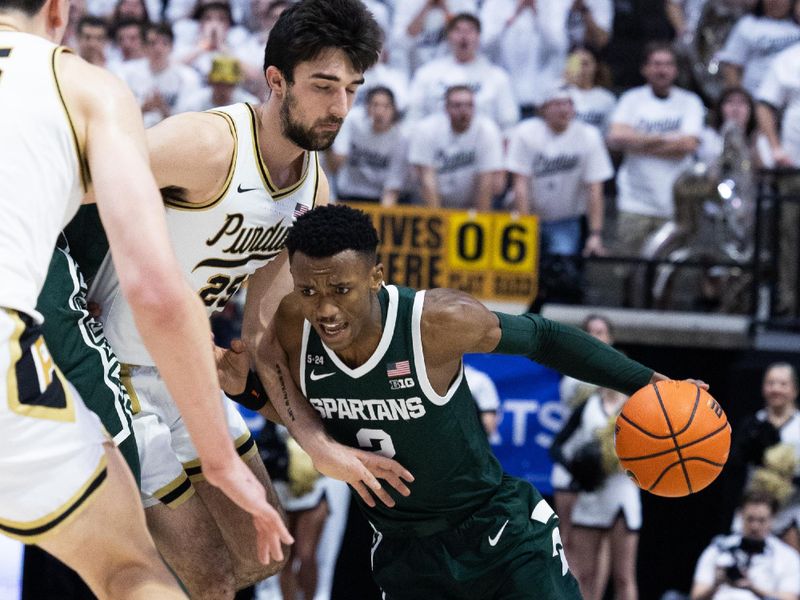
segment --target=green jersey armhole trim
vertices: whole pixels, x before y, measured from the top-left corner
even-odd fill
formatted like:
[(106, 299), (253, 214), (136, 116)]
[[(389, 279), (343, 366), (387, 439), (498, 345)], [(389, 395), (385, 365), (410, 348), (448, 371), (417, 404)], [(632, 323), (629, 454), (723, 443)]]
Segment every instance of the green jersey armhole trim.
[(219, 194), (210, 200), (199, 203), (194, 203), (177, 200), (164, 199), (164, 204), (170, 208), (189, 211), (206, 210), (214, 207), (225, 197), (232, 183), (238, 156), (238, 136), (235, 124), (231, 117), (225, 112), (214, 110), (210, 110), (206, 112), (223, 117), (227, 123), (234, 142), (234, 149), (225, 182)]
[(56, 90), (69, 126), (71, 133), (81, 178), (81, 184), (84, 193), (88, 192), (91, 179), (87, 161), (81, 149), (73, 120), (66, 103), (63, 94), (56, 67), (56, 63), (57, 59), (63, 52), (72, 53), (72, 50), (63, 46), (57, 46), (53, 51), (51, 58), (51, 69)]

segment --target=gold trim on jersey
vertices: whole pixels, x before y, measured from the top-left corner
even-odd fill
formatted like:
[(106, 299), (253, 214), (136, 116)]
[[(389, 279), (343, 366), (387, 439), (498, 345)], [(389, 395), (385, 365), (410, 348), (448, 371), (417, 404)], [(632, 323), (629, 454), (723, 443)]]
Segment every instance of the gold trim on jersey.
[(319, 156), (318, 153), (315, 153), (315, 178), (314, 191), (312, 197), (312, 204), (311, 209), (315, 208), (317, 203), (317, 195), (319, 190), (320, 174)]
[[(258, 453), (258, 448), (250, 432), (246, 432), (234, 440), (234, 445), (238, 454), (243, 461), (246, 461)], [(202, 471), (201, 460), (197, 458), (183, 463), (182, 464), (185, 472), (191, 482), (198, 482), (205, 481), (205, 477)]]
[(69, 500), (44, 517), (33, 521), (25, 522), (16, 521), (0, 518), (0, 532), (12, 538), (28, 544), (33, 544), (55, 533), (65, 525), (71, 522), (88, 506), (90, 501), (105, 482), (107, 475), (107, 459), (104, 451), (100, 458), (98, 465), (92, 474)]
[(195, 494), (195, 490), (186, 474), (182, 472), (179, 476), (169, 483), (155, 492), (153, 496), (171, 509), (175, 509), (191, 498)]
[[(5, 310), (7, 314), (14, 324), (14, 329), (9, 340), (10, 364), (7, 373), (7, 401), (10, 410), (16, 414), (27, 417), (51, 420), (61, 422), (75, 422), (75, 404), (69, 387), (59, 368), (53, 363), (43, 338), (40, 334), (27, 351), (38, 355), (33, 359), (39, 376), (39, 395), (45, 394), (40, 390), (44, 384), (45, 391), (55, 384), (59, 385), (64, 395), (65, 406), (55, 407), (38, 404), (20, 402), (17, 374), (17, 364), (23, 355), (20, 339), (27, 326), (15, 310)], [(52, 374), (56, 377), (57, 381), (51, 379)]]
[(310, 152), (306, 151), (305, 153), (302, 173), (297, 182), (287, 187), (280, 189), (272, 182), (268, 169), (262, 157), (260, 149), (258, 129), (258, 123), (254, 109), (249, 103), (245, 103), (250, 113), (251, 121), (251, 135), (256, 162), (260, 172), (263, 183), (273, 200), (279, 200), (297, 190), (306, 180), (309, 170), (310, 159), (309, 161)]
[(82, 187), (84, 192), (88, 192), (89, 184), (91, 180), (90, 173), (87, 160), (81, 149), (79, 141), (74, 124), (62, 92), (56, 68), (56, 61), (62, 52), (72, 53), (71, 49), (61, 46), (57, 46), (53, 51), (51, 62), (51, 68), (56, 89), (68, 123), (72, 136), (80, 173)]
[(140, 402), (132, 381), (131, 369), (131, 365), (125, 364), (120, 364), (120, 373), (119, 377), (122, 384), (127, 392), (130, 398), (131, 410), (133, 416), (141, 412), (141, 404)]
[(207, 201), (195, 203), (174, 199), (164, 199), (164, 204), (171, 208), (190, 211), (195, 210), (205, 210), (214, 207), (223, 199), (231, 185), (237, 161), (238, 151), (238, 136), (235, 124), (232, 118), (226, 113), (214, 110), (209, 110), (208, 112), (223, 117), (227, 122), (234, 144), (234, 149), (226, 178), (223, 186), (218, 195)]

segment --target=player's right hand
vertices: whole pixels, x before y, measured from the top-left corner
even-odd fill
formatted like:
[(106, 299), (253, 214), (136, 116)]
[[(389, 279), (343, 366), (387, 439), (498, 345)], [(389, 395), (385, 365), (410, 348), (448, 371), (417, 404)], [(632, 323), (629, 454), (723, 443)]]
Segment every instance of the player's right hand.
[(414, 482), (414, 476), (396, 461), (371, 452), (333, 443), (321, 457), (314, 457), (314, 466), (322, 474), (348, 483), (369, 507), (375, 506), (374, 495), (390, 508), (396, 503), (378, 480), (379, 478), (384, 480), (403, 496), (408, 496), (411, 492), (405, 482)]
[(265, 565), (273, 561), (282, 561), (284, 557), (282, 544), (289, 545), (294, 542), (279, 513), (266, 499), (266, 491), (246, 465), (238, 457), (225, 468), (211, 471), (204, 468), (204, 474), (208, 482), (217, 487), (237, 505), (252, 515), (257, 535), (257, 548), (259, 560)]

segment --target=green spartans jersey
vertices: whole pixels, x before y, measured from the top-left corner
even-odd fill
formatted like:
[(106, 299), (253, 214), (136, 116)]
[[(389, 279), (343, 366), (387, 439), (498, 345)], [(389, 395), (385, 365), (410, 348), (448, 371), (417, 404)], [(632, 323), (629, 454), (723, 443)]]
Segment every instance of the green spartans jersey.
[(409, 498), (393, 493), (397, 506), (389, 509), (380, 503), (369, 508), (354, 494), (371, 523), (379, 532), (397, 535), (424, 536), (448, 529), (462, 521), (496, 493), (502, 478), (502, 468), (492, 453), (477, 415), (475, 404), (461, 369), (445, 395), (441, 396), (434, 391), (427, 377), (420, 334), (420, 323), (425, 291), (387, 286), (378, 293), (384, 319), (383, 335), (375, 352), (363, 365), (351, 369), (326, 347), (309, 323), (305, 321), (300, 364), (300, 378), (304, 393), (321, 416), (327, 431), (341, 444), (373, 450), (398, 461), (415, 475)]

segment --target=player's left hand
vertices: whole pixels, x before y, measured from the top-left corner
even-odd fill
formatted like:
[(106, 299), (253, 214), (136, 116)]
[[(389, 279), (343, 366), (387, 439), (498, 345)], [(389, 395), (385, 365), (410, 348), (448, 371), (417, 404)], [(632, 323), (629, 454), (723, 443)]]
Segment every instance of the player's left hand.
[[(652, 384), (656, 383), (660, 381), (668, 381), (673, 379), (657, 372), (655, 372), (651, 378), (650, 383)], [(705, 382), (701, 380), (689, 378), (684, 380), (689, 382), (695, 385), (704, 390), (709, 390), (709, 385)]]
[(240, 339), (231, 340), (230, 349), (224, 349), (215, 345), (214, 352), (220, 386), (223, 391), (229, 395), (237, 395), (242, 393), (245, 389), (250, 366), (248, 353), (244, 344)]
[(314, 466), (322, 474), (348, 483), (368, 506), (375, 507), (375, 496), (388, 507), (393, 507), (395, 502), (378, 480), (379, 478), (384, 480), (403, 496), (408, 496), (411, 492), (405, 482), (414, 482), (414, 476), (396, 461), (368, 451), (352, 448), (339, 444), (334, 444), (320, 457), (314, 457)]

